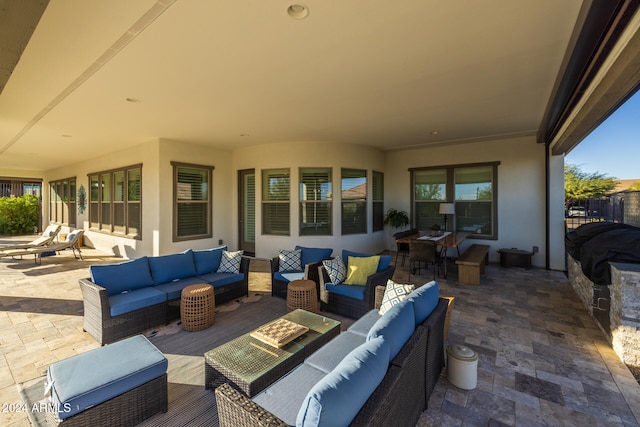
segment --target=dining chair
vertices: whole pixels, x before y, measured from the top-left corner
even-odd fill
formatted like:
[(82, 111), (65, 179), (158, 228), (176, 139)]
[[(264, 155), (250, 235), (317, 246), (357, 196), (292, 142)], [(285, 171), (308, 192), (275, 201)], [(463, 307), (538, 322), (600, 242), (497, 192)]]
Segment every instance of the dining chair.
[(437, 251), (437, 247), (434, 242), (426, 240), (411, 240), (409, 243), (409, 284), (410, 282), (411, 274), (416, 272), (416, 267), (419, 275), (420, 271), (420, 263), (425, 263), (425, 268), (429, 266), (429, 264), (433, 264), (433, 279), (436, 280), (439, 260), (439, 255)]

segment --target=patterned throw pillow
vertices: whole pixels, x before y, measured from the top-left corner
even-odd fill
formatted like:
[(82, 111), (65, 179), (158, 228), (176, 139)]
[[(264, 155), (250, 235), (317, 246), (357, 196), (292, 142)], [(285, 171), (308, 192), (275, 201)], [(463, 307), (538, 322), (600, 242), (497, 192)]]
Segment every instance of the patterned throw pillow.
[(328, 260), (323, 260), (322, 262), (330, 278), (332, 284), (337, 285), (341, 283), (345, 280), (346, 276), (346, 267), (341, 257), (337, 255), (334, 259)]
[(217, 272), (222, 273), (239, 273), (240, 267), (243, 252), (241, 249), (240, 251), (232, 252), (223, 251), (221, 260), (220, 265)]
[(404, 284), (400, 284), (396, 283), (389, 279), (387, 283), (381, 306), (379, 310), (379, 314), (382, 315), (393, 306), (399, 303), (407, 297), (414, 289), (414, 285)]
[(347, 277), (344, 282), (345, 284), (356, 285), (365, 285), (369, 276), (374, 274), (377, 270), (380, 258), (380, 256), (362, 257), (355, 257), (349, 256), (347, 266)]
[(301, 250), (279, 250), (279, 272), (302, 271), (301, 258)]

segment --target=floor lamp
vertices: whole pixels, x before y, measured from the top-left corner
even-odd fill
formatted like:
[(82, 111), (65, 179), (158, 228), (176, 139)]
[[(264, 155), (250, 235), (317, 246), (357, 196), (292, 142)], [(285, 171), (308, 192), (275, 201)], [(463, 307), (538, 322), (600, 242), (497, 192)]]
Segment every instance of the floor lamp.
[(444, 219), (444, 223), (445, 233), (447, 230), (447, 215), (454, 215), (455, 213), (455, 204), (453, 203), (440, 203), (439, 208), (439, 213), (443, 215)]

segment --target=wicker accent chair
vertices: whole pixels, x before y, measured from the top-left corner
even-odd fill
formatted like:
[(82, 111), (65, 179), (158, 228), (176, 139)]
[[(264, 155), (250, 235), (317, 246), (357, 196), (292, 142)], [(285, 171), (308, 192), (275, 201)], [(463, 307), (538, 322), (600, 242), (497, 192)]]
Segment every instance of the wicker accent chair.
[[(363, 299), (358, 299), (348, 295), (328, 291), (326, 285), (331, 284), (331, 280), (325, 266), (318, 267), (318, 272), (320, 283), (320, 288), (321, 310), (328, 311), (347, 317), (357, 319), (375, 307), (376, 299), (376, 286), (386, 286), (388, 280), (392, 278), (395, 271), (395, 267), (390, 265), (385, 269), (377, 272), (367, 277), (367, 281), (364, 285), (364, 295)], [(354, 285), (359, 287), (362, 285)]]
[(425, 263), (426, 266), (433, 263), (433, 279), (436, 280), (439, 260), (439, 255), (437, 252), (437, 248), (434, 242), (425, 240), (411, 240), (409, 243), (409, 259), (410, 265), (408, 282), (411, 283), (411, 274), (416, 270), (420, 271), (420, 263)]

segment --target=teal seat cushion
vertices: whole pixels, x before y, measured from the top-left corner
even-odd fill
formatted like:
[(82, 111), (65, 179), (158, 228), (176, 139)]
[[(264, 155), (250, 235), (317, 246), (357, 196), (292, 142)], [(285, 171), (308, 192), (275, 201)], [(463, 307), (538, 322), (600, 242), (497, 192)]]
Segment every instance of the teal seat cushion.
[(406, 299), (392, 307), (374, 323), (367, 336), (367, 340), (371, 340), (379, 337), (383, 337), (388, 341), (390, 348), (390, 356), (389, 363), (398, 354), (404, 345), (409, 340), (415, 329), (415, 317), (412, 303)]
[(47, 371), (47, 382), (50, 387), (52, 403), (60, 419), (66, 419), (86, 409), (99, 404), (133, 389), (165, 374), (167, 370), (167, 358), (142, 335), (137, 335), (52, 364)]
[(407, 297), (413, 304), (414, 308), (415, 320), (416, 325), (422, 324), (426, 320), (436, 307), (439, 301), (439, 284), (435, 281), (431, 281), (412, 291)]
[(109, 297), (110, 313), (112, 317), (118, 316), (126, 313), (154, 305), (163, 303), (167, 301), (167, 294), (164, 292), (153, 287), (148, 287), (146, 288), (138, 289), (121, 293)]
[(366, 342), (355, 349), (342, 360), (335, 369), (320, 380), (307, 394), (298, 413), (296, 422), (296, 426), (348, 426), (370, 396), (375, 390), (383, 379), (389, 365), (389, 345), (384, 338), (380, 337)]
[(227, 250), (227, 245), (216, 248), (201, 250), (194, 250), (193, 253), (194, 261), (197, 275), (205, 274), (217, 271), (220, 265), (223, 251)]
[(366, 337), (373, 326), (381, 316), (377, 309), (372, 309), (353, 323), (352, 325), (347, 328), (347, 331)]
[(305, 397), (311, 388), (326, 375), (326, 373), (306, 365), (302, 364), (297, 367), (288, 374), (284, 376), (266, 389), (252, 398), (253, 401), (272, 414), (276, 416), (289, 425), (294, 426), (296, 423), (296, 418)]
[(162, 256), (149, 257), (149, 264), (154, 282), (157, 284), (161, 284), (184, 278), (196, 276), (196, 271), (192, 249), (185, 252)]
[(244, 273), (214, 273), (216, 272), (197, 276), (200, 281), (200, 283), (205, 282), (211, 284), (214, 288), (227, 285), (236, 282), (244, 280)]
[(366, 334), (365, 336), (346, 331), (341, 333), (305, 359), (304, 363), (326, 373), (331, 372), (344, 358), (347, 355), (357, 347), (366, 342)]
[(91, 280), (96, 284), (105, 288), (108, 296), (119, 294), (124, 291), (129, 291), (155, 285), (153, 278), (152, 279), (147, 256), (117, 264), (99, 265), (94, 265), (90, 266), (90, 270)]
[(326, 291), (359, 300), (364, 300), (365, 286), (359, 285), (347, 285), (343, 284), (335, 285), (330, 283), (326, 283), (325, 286)]
[(274, 279), (279, 280), (285, 282), (290, 282), (294, 280), (300, 280), (304, 278), (304, 273), (303, 271), (300, 271), (296, 272), (275, 272), (274, 275)]
[[(380, 257), (377, 270), (378, 272), (386, 270), (390, 265), (392, 260), (392, 256), (388, 255), (380, 255)], [(375, 254), (368, 254), (355, 252), (347, 250), (342, 250), (342, 259), (347, 261), (349, 256), (356, 257), (370, 257)]]
[(303, 267), (308, 264), (312, 263), (316, 263), (326, 259), (330, 258), (333, 251), (333, 248), (318, 248), (297, 246), (294, 248), (297, 250), (301, 250), (301, 263)]
[(182, 290), (186, 287), (190, 285), (206, 283), (204, 281), (196, 277), (188, 277), (190, 278), (180, 279), (159, 285), (154, 288), (167, 294), (167, 300), (175, 300), (181, 298)]

